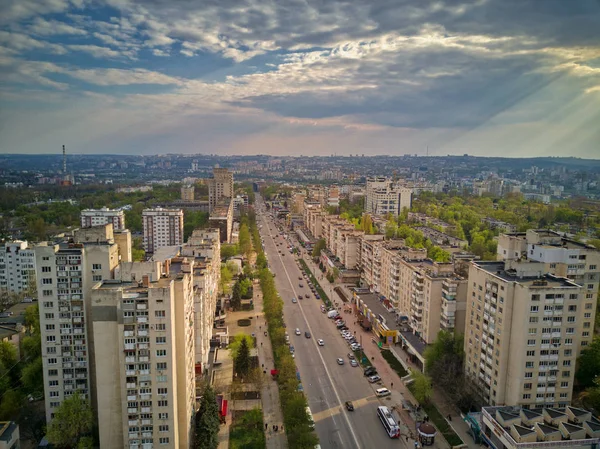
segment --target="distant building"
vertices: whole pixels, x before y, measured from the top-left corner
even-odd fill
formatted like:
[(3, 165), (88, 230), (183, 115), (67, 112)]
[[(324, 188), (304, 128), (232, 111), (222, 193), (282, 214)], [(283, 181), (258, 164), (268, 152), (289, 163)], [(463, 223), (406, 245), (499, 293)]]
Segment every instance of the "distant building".
[(147, 253), (154, 253), (157, 249), (165, 246), (180, 245), (183, 243), (183, 226), (184, 214), (182, 209), (170, 209), (157, 208), (153, 209), (145, 209), (142, 214), (143, 226), (143, 242), (144, 248)]
[(218, 228), (220, 232), (220, 237), (221, 243), (230, 243), (231, 241), (233, 224), (233, 201), (229, 198), (222, 198), (212, 209), (210, 213), (209, 220), (210, 226), (214, 228)]
[(19, 293), (28, 292), (35, 283), (35, 254), (33, 248), (30, 248), (27, 241), (12, 241), (0, 246), (0, 290), (5, 289), (14, 293)]
[(399, 215), (405, 208), (410, 210), (412, 205), (412, 189), (395, 184), (392, 180), (385, 178), (368, 178), (366, 186), (365, 212), (375, 215), (384, 215), (391, 214), (395, 216)]
[(185, 202), (190, 202), (194, 201), (195, 197), (195, 189), (193, 185), (187, 185), (181, 187), (181, 200)]
[(86, 209), (81, 212), (81, 227), (85, 228), (112, 223), (114, 230), (123, 230), (126, 228), (124, 211), (120, 209), (113, 210), (106, 208), (102, 208), (100, 209)]
[(209, 195), (209, 212), (211, 212), (218, 204), (221, 198), (227, 198), (232, 199), (234, 195), (234, 184), (233, 173), (225, 168), (213, 168), (213, 177), (208, 179)]

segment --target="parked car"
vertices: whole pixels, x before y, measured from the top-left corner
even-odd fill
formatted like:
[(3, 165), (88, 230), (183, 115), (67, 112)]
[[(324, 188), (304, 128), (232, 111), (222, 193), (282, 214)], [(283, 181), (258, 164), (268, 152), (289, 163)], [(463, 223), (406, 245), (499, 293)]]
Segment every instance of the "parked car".
[(346, 401), (345, 404), (346, 409), (349, 411), (354, 411), (354, 407), (351, 401)]
[(359, 365), (359, 363), (355, 360), (351, 360), (350, 363), (352, 367), (358, 367)]
[(375, 367), (371, 366), (368, 366), (364, 371), (364, 375), (367, 376), (371, 376), (377, 374), (377, 371)]
[(368, 377), (368, 381), (371, 383), (375, 383), (380, 381), (381, 379), (379, 375), (373, 375)]
[(306, 299), (309, 299), (310, 297), (309, 293), (308, 295), (307, 293), (305, 296)]
[(382, 397), (391, 395), (391, 392), (386, 388), (380, 388), (376, 390), (376, 394), (378, 397)]
[(352, 353), (348, 353), (347, 355), (350, 360), (354, 360), (355, 358), (354, 354)]

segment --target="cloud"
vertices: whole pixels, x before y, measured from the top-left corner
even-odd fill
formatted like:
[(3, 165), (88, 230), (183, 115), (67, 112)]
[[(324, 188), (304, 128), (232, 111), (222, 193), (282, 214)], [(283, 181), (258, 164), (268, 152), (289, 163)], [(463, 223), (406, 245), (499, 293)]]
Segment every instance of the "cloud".
[(68, 53), (64, 46), (35, 39), (27, 35), (22, 33), (0, 30), (0, 45), (12, 52), (17, 53), (23, 53), (38, 50), (46, 50), (51, 54), (60, 55)]
[(83, 36), (88, 34), (85, 30), (73, 26), (66, 23), (55, 20), (47, 20), (37, 16), (27, 30), (34, 35), (44, 36), (63, 35), (76, 35)]
[(130, 70), (118, 69), (94, 69), (90, 70), (72, 70), (62, 72), (72, 77), (83, 80), (89, 83), (101, 86), (124, 85), (146, 84), (161, 85), (179, 85), (184, 84), (182, 80), (164, 74), (143, 69), (134, 69)]
[(96, 58), (114, 58), (112, 59), (120, 58), (124, 56), (133, 57), (133, 52), (124, 52), (111, 49), (107, 47), (102, 47), (95, 45), (70, 45), (67, 47), (71, 50), (87, 53)]

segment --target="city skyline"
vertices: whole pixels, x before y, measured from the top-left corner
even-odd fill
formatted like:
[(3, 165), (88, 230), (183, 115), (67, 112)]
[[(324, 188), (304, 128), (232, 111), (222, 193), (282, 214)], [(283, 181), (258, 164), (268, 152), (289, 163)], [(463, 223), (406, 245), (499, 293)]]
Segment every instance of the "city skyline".
[(72, 153), (147, 154), (171, 153), (307, 155), (330, 154), (468, 154), (482, 156), (597, 156), (600, 131), (593, 125), (600, 120), (600, 48), (597, 29), (600, 7), (591, 0), (579, 0), (564, 7), (561, 2), (505, 1), (492, 0), (404, 3), (376, 1), (371, 3), (330, 1), (319, 5), (279, 2), (267, 5), (260, 2), (182, 2), (110, 0), (99, 2), (57, 0), (41, 2), (5, 1), (0, 21), (0, 50), (2, 143), (0, 153), (52, 153), (64, 143)]

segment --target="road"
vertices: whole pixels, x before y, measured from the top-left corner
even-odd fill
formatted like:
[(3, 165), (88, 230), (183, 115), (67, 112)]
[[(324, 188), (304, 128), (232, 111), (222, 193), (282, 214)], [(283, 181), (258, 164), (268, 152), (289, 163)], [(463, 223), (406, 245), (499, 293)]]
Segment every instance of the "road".
[[(321, 302), (312, 295), (304, 280), (300, 281), (301, 272), (294, 257), (288, 249), (269, 215), (259, 212), (264, 209), (261, 197), (256, 195), (257, 223), (262, 226), (260, 230), (271, 271), (275, 274), (275, 285), (284, 302), (284, 318), (292, 344), (295, 348), (296, 362), (313, 417), (322, 448), (340, 449), (344, 448), (408, 448), (403, 437), (398, 440), (389, 438), (376, 414), (378, 405), (399, 405), (400, 398), (394, 396), (380, 399), (375, 396), (375, 389), (384, 385), (368, 384), (361, 367), (351, 367), (347, 354), (351, 351), (331, 320), (320, 309)], [(349, 400), (353, 402), (356, 411), (350, 412), (345, 409), (344, 402)], [(310, 299), (304, 299), (295, 304), (290, 299), (310, 294)], [(344, 365), (337, 365), (336, 358), (344, 358)], [(317, 339), (323, 339), (326, 344), (322, 347), (317, 344)], [(295, 328), (300, 328), (301, 336), (295, 335)], [(304, 332), (309, 331), (312, 337), (306, 338)]]

